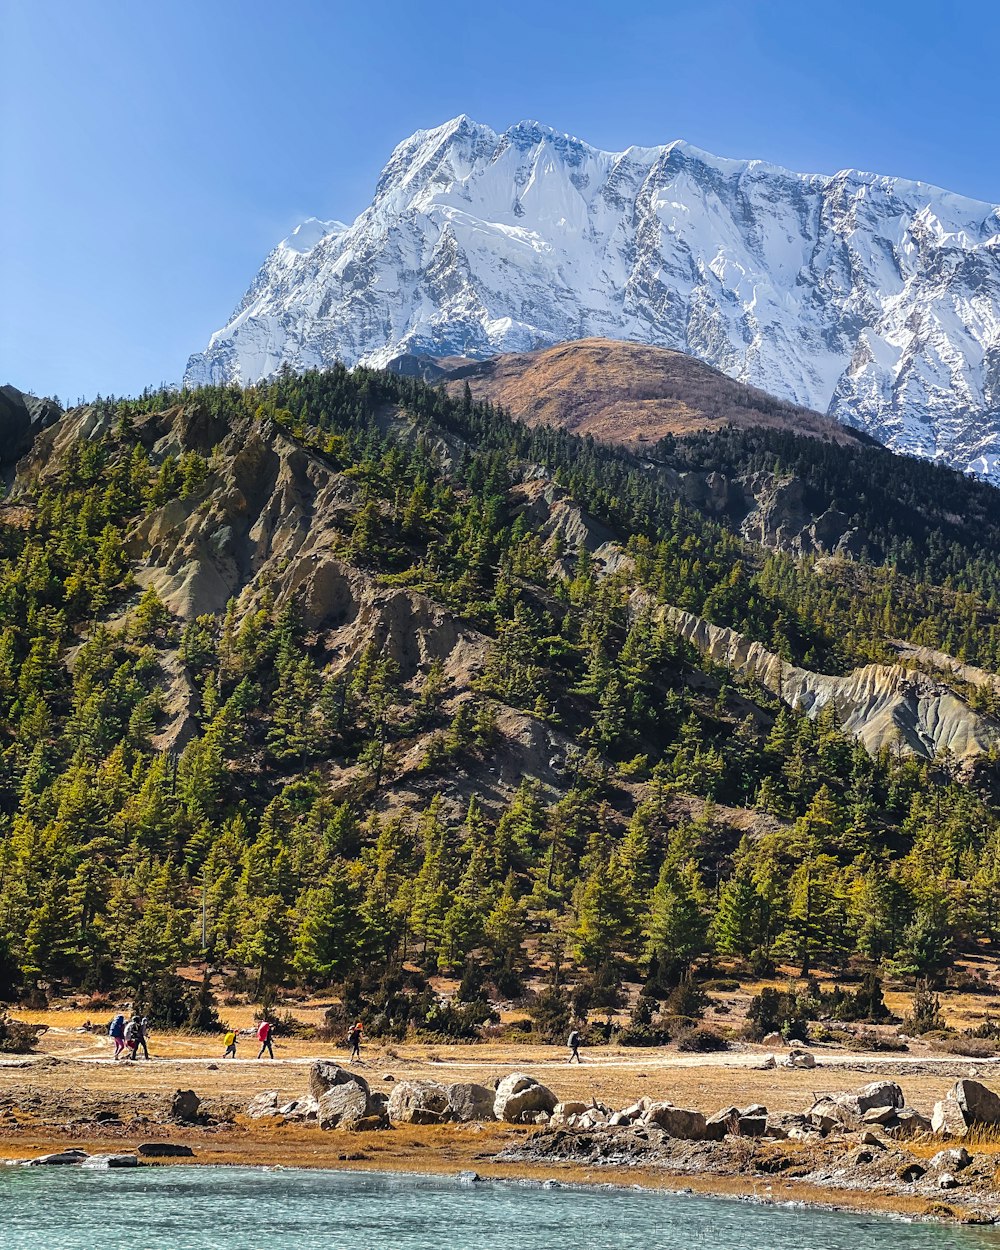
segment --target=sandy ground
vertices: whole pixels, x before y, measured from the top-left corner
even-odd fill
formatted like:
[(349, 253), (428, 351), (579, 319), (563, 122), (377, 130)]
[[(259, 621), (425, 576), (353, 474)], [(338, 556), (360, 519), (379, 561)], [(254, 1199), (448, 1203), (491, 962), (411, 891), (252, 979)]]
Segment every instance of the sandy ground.
[[(247, 1120), (242, 1111), (255, 1093), (273, 1089), (290, 1099), (305, 1093), (309, 1066), (318, 1057), (347, 1061), (343, 1050), (316, 1042), (276, 1039), (276, 1060), (256, 1060), (256, 1041), (241, 1038), (239, 1060), (223, 1060), (221, 1038), (155, 1033), (150, 1037), (151, 1062), (113, 1063), (105, 1037), (79, 1031), (82, 1013), (49, 1013), (37, 1056), (0, 1060), (0, 1158), (23, 1158), (73, 1144), (93, 1152), (132, 1150), (142, 1141), (169, 1140), (191, 1145), (195, 1162), (350, 1168), (453, 1174), (470, 1168), (485, 1177), (557, 1178), (567, 1182), (641, 1184), (656, 1188), (676, 1188), (917, 1214), (929, 1213), (927, 1199), (827, 1191), (792, 1180), (746, 1175), (678, 1176), (661, 1167), (618, 1170), (554, 1162), (535, 1164), (495, 1163), (496, 1153), (523, 1140), (531, 1130), (508, 1125), (400, 1126), (390, 1132), (361, 1134), (325, 1133), (312, 1126)], [(881, 1075), (899, 1080), (910, 1103), (926, 1114), (958, 1077), (973, 1074), (1000, 1089), (1000, 1064), (928, 1055), (851, 1054), (817, 1046), (815, 1070), (761, 1069), (767, 1050), (754, 1046), (712, 1056), (685, 1056), (669, 1049), (593, 1048), (584, 1052), (584, 1064), (568, 1066), (563, 1047), (474, 1044), (445, 1046), (368, 1044), (359, 1069), (374, 1089), (391, 1090), (392, 1078), (491, 1083), (515, 1069), (533, 1074), (565, 1099), (594, 1098), (618, 1108), (644, 1094), (712, 1112), (726, 1105), (762, 1102), (773, 1111), (802, 1111), (821, 1092), (855, 1088)], [(199, 1127), (174, 1125), (165, 1119), (168, 1096), (181, 1087), (195, 1089), (208, 1109), (226, 1122)], [(989, 1142), (976, 1148), (993, 1152), (1000, 1148)]]

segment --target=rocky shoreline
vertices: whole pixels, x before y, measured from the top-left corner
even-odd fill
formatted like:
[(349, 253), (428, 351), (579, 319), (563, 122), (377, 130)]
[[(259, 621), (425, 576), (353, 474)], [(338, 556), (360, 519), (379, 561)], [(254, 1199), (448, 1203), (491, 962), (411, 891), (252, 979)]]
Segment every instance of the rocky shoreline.
[(561, 1101), (552, 1089), (523, 1072), (509, 1072), (487, 1084), (379, 1077), (377, 1091), (357, 1072), (322, 1059), (301, 1070), (305, 1087), (298, 1097), (268, 1089), (238, 1106), (202, 1100), (191, 1090), (178, 1090), (140, 1116), (79, 1105), (72, 1121), (52, 1122), (27, 1089), (17, 1116), (9, 1108), (0, 1115), (0, 1153), (9, 1163), (117, 1168), (169, 1163), (328, 1167), (537, 1183), (630, 1186), (687, 1191), (765, 1202), (788, 1202), (981, 1224), (999, 1223), (1000, 1097), (976, 1080), (960, 1078), (928, 1116), (908, 1105), (902, 1087), (893, 1080), (876, 1080), (853, 1092), (814, 1093), (799, 1112), (772, 1112), (760, 1102), (708, 1112), (645, 1096), (617, 1109), (596, 1098)]

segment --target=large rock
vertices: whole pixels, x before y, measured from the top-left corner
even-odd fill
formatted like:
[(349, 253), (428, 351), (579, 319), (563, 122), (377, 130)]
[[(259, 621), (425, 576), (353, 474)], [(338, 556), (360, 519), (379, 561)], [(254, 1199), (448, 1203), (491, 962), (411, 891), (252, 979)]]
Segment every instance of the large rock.
[(75, 1165), (80, 1165), (88, 1159), (88, 1152), (75, 1148), (43, 1155), (28, 1160), (28, 1166)]
[(82, 1161), (81, 1168), (103, 1170), (108, 1169), (131, 1168), (139, 1166), (139, 1162), (135, 1154), (123, 1154), (100, 1154), (89, 1156)]
[(456, 1083), (446, 1087), (450, 1120), (462, 1122), (492, 1121), (496, 1119), (494, 1108), (494, 1091), (482, 1085), (474, 1083)]
[(309, 1094), (318, 1102), (328, 1090), (339, 1085), (356, 1084), (362, 1087), (366, 1092), (370, 1092), (368, 1083), (362, 1076), (342, 1067), (334, 1061), (320, 1060), (312, 1064), (309, 1075)]
[(356, 1082), (350, 1082), (330, 1087), (318, 1100), (317, 1117), (321, 1129), (328, 1130), (336, 1129), (349, 1130), (357, 1127), (369, 1114), (369, 1093), (366, 1085)]
[(444, 1122), (451, 1118), (451, 1106), (448, 1087), (436, 1082), (426, 1081), (400, 1081), (394, 1085), (388, 1100), (387, 1111), (390, 1122), (420, 1124), (435, 1124)]
[(247, 1106), (246, 1113), (247, 1117), (254, 1120), (271, 1117), (279, 1115), (279, 1095), (277, 1091), (263, 1091), (255, 1096)]
[(958, 1081), (943, 1099), (935, 1105), (931, 1123), (933, 1132), (961, 1136), (971, 1128), (977, 1126), (993, 1127), (1000, 1125), (1000, 1097), (981, 1083), (970, 1079), (963, 1079)]
[(792, 1068), (810, 1069), (815, 1068), (816, 1064), (815, 1058), (810, 1052), (793, 1047), (781, 1062), (781, 1066)]
[(656, 1102), (645, 1112), (642, 1122), (646, 1124), (655, 1125), (662, 1129), (668, 1136), (688, 1140), (706, 1140), (707, 1133), (705, 1116), (700, 1111), (679, 1108), (668, 1102)]
[(536, 1122), (533, 1117), (539, 1114), (551, 1115), (558, 1103), (558, 1099), (554, 1093), (532, 1077), (522, 1073), (513, 1073), (501, 1080), (497, 1088), (494, 1100), (494, 1113), (497, 1119), (513, 1123)]
[(171, 1098), (170, 1109), (171, 1117), (182, 1122), (193, 1122), (198, 1118), (201, 1101), (198, 1095), (192, 1090), (177, 1090)]
[(139, 1156), (149, 1158), (193, 1157), (195, 1151), (189, 1146), (177, 1143), (163, 1142), (148, 1142), (140, 1144), (136, 1149)]
[(854, 1096), (859, 1111), (862, 1115), (873, 1110), (889, 1108), (899, 1110), (905, 1106), (905, 1099), (901, 1087), (893, 1081), (878, 1081), (865, 1086)]

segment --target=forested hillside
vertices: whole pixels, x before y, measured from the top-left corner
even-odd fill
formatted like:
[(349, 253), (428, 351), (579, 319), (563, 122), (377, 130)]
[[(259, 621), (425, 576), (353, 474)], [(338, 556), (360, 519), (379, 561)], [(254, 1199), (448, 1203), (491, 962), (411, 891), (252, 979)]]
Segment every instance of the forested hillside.
[[(958, 951), (993, 942), (1000, 919), (1000, 791), (994, 751), (929, 759), (888, 736), (874, 755), (845, 733), (834, 701), (811, 719), (753, 680), (716, 665), (678, 637), (668, 607), (736, 629), (789, 663), (831, 674), (900, 659), (900, 639), (994, 671), (999, 665), (1000, 496), (992, 488), (874, 447), (817, 442), (778, 431), (725, 431), (662, 443), (641, 458), (557, 430), (520, 426), (496, 408), (391, 374), (333, 369), (252, 387), (157, 393), (75, 409), (35, 437), (0, 511), (0, 999), (66, 987), (125, 991), (165, 1016), (187, 1010), (178, 969), (221, 968), (233, 986), (269, 1000), (285, 986), (339, 986), (382, 1027), (461, 1031), (534, 983), (559, 1020), (567, 992), (579, 1011), (620, 1005), (623, 980), (645, 982), (650, 1003), (708, 965), (764, 971), (782, 963), (940, 982)], [(1000, 742), (993, 679), (937, 669), (929, 676)], [(440, 971), (462, 976), (463, 1007), (438, 1003), (422, 979)]]

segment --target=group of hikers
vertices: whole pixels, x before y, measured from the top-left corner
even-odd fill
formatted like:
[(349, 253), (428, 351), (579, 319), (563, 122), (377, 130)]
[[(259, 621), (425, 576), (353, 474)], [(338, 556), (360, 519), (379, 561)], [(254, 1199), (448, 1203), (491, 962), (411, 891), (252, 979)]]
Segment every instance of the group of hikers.
[[(108, 1035), (114, 1045), (114, 1060), (121, 1058), (136, 1060), (141, 1046), (145, 1060), (150, 1059), (147, 1041), (149, 1026), (148, 1018), (140, 1017), (136, 1012), (128, 1021), (124, 1014), (117, 1014), (109, 1024)], [(256, 1059), (267, 1057), (274, 1059), (272, 1024), (265, 1016), (254, 1029), (241, 1032), (251, 1033), (260, 1045)], [(347, 1039), (350, 1050), (349, 1062), (360, 1061), (360, 1047), (364, 1032), (362, 1021), (356, 1021), (348, 1031)], [(230, 1027), (224, 1035), (224, 1058), (237, 1059), (237, 1049), (241, 1031)]]
[[(146, 1060), (150, 1059), (147, 1043), (149, 1024), (147, 1017), (140, 1017), (136, 1012), (127, 1022), (124, 1014), (117, 1014), (110, 1023), (108, 1035), (114, 1044), (114, 1059), (124, 1058), (133, 1061), (137, 1059), (140, 1046)], [(261, 1045), (256, 1059), (262, 1059), (265, 1055), (274, 1060), (273, 1039), (273, 1026), (266, 1016), (251, 1033)], [(347, 1032), (347, 1041), (350, 1048), (349, 1062), (361, 1062), (360, 1049), (364, 1034), (363, 1023), (358, 1019)], [(223, 1058), (236, 1059), (240, 1031), (230, 1028), (224, 1035), (225, 1050)], [(569, 1062), (582, 1062), (579, 1050), (581, 1039), (579, 1032), (574, 1028), (568, 1036)]]
[(114, 1045), (114, 1060), (121, 1058), (133, 1061), (137, 1059), (140, 1046), (146, 1061), (150, 1059), (147, 1041), (149, 1026), (148, 1018), (134, 1014), (127, 1022), (124, 1014), (117, 1014), (110, 1023), (108, 1034)]

